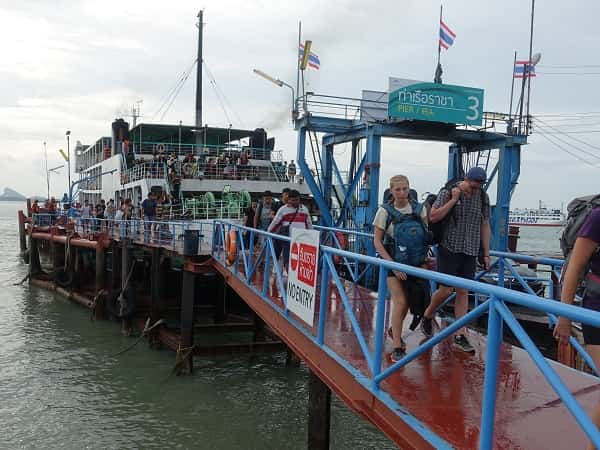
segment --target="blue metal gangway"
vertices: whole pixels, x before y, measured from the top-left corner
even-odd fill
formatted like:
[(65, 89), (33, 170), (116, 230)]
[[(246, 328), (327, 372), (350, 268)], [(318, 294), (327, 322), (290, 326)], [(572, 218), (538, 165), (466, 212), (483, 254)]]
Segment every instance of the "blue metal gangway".
[[(215, 266), (238, 293), (322, 379), (353, 409), (366, 417), (403, 448), (559, 448), (563, 445), (584, 445), (587, 438), (600, 445), (600, 434), (589, 416), (600, 390), (597, 378), (546, 359), (510, 310), (517, 306), (548, 314), (550, 324), (559, 316), (600, 327), (600, 314), (523, 292), (503, 288), (505, 275), (512, 277), (528, 289), (528, 284), (507, 260), (546, 263), (555, 274), (562, 264), (561, 260), (495, 252), (498, 286), (454, 277), (339, 249), (339, 233), (346, 233), (349, 239), (373, 239), (369, 233), (321, 227), (322, 245), (317, 287), (320, 293), (313, 327), (307, 326), (287, 308), (285, 273), (275, 257), (275, 241), (286, 241), (290, 238), (248, 228), (228, 221), (214, 221), (212, 249)], [(390, 342), (385, 339), (390, 306), (387, 297), (385, 278), (388, 270), (396, 270), (437, 283), (468, 289), (478, 299), (474, 308), (461, 319), (442, 323), (440, 330), (431, 339), (425, 339), (419, 332), (407, 333), (408, 354), (395, 364), (389, 360)], [(460, 328), (486, 317), (485, 334), (469, 331), (477, 349), (476, 357), (453, 353), (447, 338)], [(368, 269), (378, 270), (378, 289), (370, 292), (357, 283)], [(235, 260), (229, 265), (226, 245), (229, 232), (237, 235)], [(521, 348), (508, 345), (502, 339), (505, 330), (510, 330)], [(595, 371), (592, 361), (577, 341), (571, 342)], [(339, 272), (345, 266), (344, 279)]]

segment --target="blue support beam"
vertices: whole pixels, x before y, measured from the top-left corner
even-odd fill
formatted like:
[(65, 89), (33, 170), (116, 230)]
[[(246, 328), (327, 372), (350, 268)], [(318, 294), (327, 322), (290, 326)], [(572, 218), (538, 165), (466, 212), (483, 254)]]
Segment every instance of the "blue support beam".
[(452, 144), (449, 149), (448, 170), (448, 176), (447, 181), (461, 179), (461, 147), (455, 144)]
[(321, 156), (322, 166), (320, 182), (321, 180), (321, 191), (328, 208), (331, 212), (332, 206), (332, 201), (333, 169), (333, 144), (324, 145), (321, 148)]
[[(333, 117), (313, 116), (309, 114), (295, 122), (298, 133), (298, 162), (300, 170), (313, 194), (321, 216), (321, 226), (346, 225), (351, 221), (355, 230), (372, 232), (371, 224), (380, 203), (379, 190), (381, 159), (381, 137), (387, 137), (417, 140), (450, 142), (448, 165), (448, 180), (459, 179), (463, 176), (463, 154), (499, 149), (499, 160), (491, 172), (486, 189), (495, 181), (497, 182), (497, 199), (491, 215), (492, 238), (491, 249), (502, 251), (507, 249), (507, 227), (510, 202), (520, 174), (520, 147), (527, 143), (527, 136), (508, 136), (500, 133), (459, 128), (455, 125), (420, 121), (401, 121), (394, 123), (368, 123)], [(336, 170), (336, 179), (340, 178), (338, 171), (346, 169), (335, 160), (334, 145), (352, 142), (353, 159), (349, 170), (354, 171), (357, 163), (355, 175), (342, 189), (344, 196), (338, 221), (334, 222), (331, 210), (334, 178), (332, 170)], [(306, 132), (323, 133), (320, 165), (317, 169), (321, 175), (321, 181), (318, 185), (307, 164), (305, 156)], [(366, 139), (366, 152), (360, 164), (356, 153), (358, 143), (361, 139)], [(366, 250), (368, 255), (374, 255), (374, 249), (371, 242)], [(362, 187), (358, 190), (361, 179)]]
[(491, 244), (491, 249), (499, 251), (507, 251), (508, 245), (508, 222), (510, 205), (510, 201), (518, 180), (520, 173), (520, 145), (513, 144), (500, 148), (497, 175), (498, 179), (497, 184), (497, 193), (496, 204), (493, 209), (491, 220), (492, 235)]
[(321, 214), (321, 225), (328, 226), (333, 226), (333, 219), (326, 200), (311, 172), (305, 157), (307, 128), (303, 127), (298, 130), (297, 153), (297, 161), (301, 172), (313, 195)]

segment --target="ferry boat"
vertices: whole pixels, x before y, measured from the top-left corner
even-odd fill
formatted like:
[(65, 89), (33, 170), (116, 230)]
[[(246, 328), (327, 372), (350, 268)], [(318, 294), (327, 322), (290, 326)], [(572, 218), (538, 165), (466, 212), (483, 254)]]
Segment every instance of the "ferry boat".
[(301, 195), (309, 195), (310, 191), (299, 176), (291, 175), (288, 167), (283, 160), (282, 152), (275, 150), (275, 140), (262, 129), (249, 130), (209, 127), (198, 129), (192, 126), (156, 124), (139, 124), (130, 130), (127, 122), (120, 118), (112, 124), (113, 137), (101, 137), (92, 145), (76, 144), (76, 172), (80, 174), (79, 202), (87, 200), (92, 204), (96, 204), (101, 200), (130, 198), (135, 206), (152, 191), (159, 196), (164, 193), (184, 203), (202, 197), (211, 204), (223, 198), (222, 193), (240, 192), (243, 198), (255, 199), (270, 189), (276, 196), (285, 187), (292, 187), (300, 191)]
[[(117, 207), (124, 199), (131, 199), (134, 208), (141, 208), (141, 203), (151, 191), (161, 200), (157, 220), (192, 220), (198, 229), (211, 230), (213, 219), (227, 219), (240, 222), (252, 200), (259, 200), (268, 189), (277, 198), (285, 187), (298, 190), (306, 203), (310, 204), (310, 188), (290, 168), (283, 160), (282, 152), (275, 149), (275, 139), (260, 128), (249, 130), (227, 128), (156, 124), (139, 124), (130, 129), (126, 120), (118, 119), (112, 123), (112, 137), (100, 137), (93, 145), (84, 145), (78, 142), (75, 149), (76, 169), (80, 179), (76, 181), (77, 191), (72, 193), (74, 199), (81, 204), (87, 200), (91, 206), (112, 199)], [(205, 234), (201, 254), (207, 251), (211, 236)]]
[[(303, 181), (293, 161), (288, 165), (281, 150), (276, 150), (274, 137), (269, 137), (263, 128), (242, 129), (214, 127), (202, 125), (202, 62), (196, 64), (197, 73), (195, 126), (136, 123), (137, 116), (134, 109), (132, 129), (124, 119), (116, 119), (112, 124), (111, 136), (98, 138), (91, 146), (77, 142), (75, 149), (76, 163), (75, 170), (80, 177), (72, 186), (67, 200), (83, 203), (87, 200), (91, 206), (112, 199), (117, 209), (123, 200), (131, 199), (134, 209), (138, 208), (151, 191), (160, 200), (157, 220), (190, 220), (201, 229), (212, 229), (213, 219), (226, 219), (240, 221), (252, 200), (259, 200), (268, 189), (277, 198), (285, 187), (298, 190), (305, 204), (312, 209), (312, 197), (309, 187)], [(199, 54), (202, 54), (202, 13), (198, 20), (199, 35)], [(205, 233), (204, 243), (211, 242), (211, 235)]]
[(565, 225), (565, 215), (560, 209), (549, 209), (543, 206), (541, 200), (538, 209), (516, 209), (509, 212), (509, 225), (526, 226), (536, 226), (557, 227), (561, 227)]

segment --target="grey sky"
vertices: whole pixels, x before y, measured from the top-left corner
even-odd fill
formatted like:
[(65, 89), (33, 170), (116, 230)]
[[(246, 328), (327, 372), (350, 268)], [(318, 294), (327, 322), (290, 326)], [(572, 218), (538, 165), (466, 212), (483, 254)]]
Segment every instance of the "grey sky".
[[(266, 127), (290, 160), (295, 156), (296, 136), (288, 120), (290, 94), (252, 74), (255, 67), (295, 84), (295, 62), (298, 19), (303, 21), (303, 38), (313, 39), (313, 49), (321, 58), (321, 71), (310, 73), (311, 90), (322, 93), (358, 97), (362, 89), (385, 90), (388, 76), (430, 80), (435, 67), (439, 1), (305, 1), (301, 2), (251, 1), (158, 2), (148, 1), (1, 1), (0, 5), (0, 39), (5, 43), (0, 68), (0, 131), (3, 166), (0, 187), (9, 186), (27, 195), (45, 193), (43, 142), (48, 142), (49, 166), (61, 164), (58, 148), (66, 148), (65, 131), (71, 129), (73, 145), (77, 139), (88, 144), (109, 133), (111, 120), (128, 112), (135, 101), (142, 99), (142, 122), (150, 122), (161, 101), (195, 57), (197, 37), (195, 24), (198, 7), (205, 7), (205, 61), (232, 108), (228, 113), (234, 127)], [(517, 0), (498, 1), (448, 1), (444, 6), (444, 20), (458, 34), (454, 46), (442, 55), (446, 83), (484, 88), (485, 110), (508, 111), (513, 52), (524, 58), (528, 50), (529, 2)], [(537, 2), (534, 49), (543, 53), (538, 77), (532, 81), (532, 113), (541, 114), (600, 111), (599, 75), (555, 75), (556, 72), (600, 72), (600, 67), (565, 69), (545, 66), (600, 64), (596, 57), (600, 34), (596, 24), (600, 3), (580, 0), (566, 4), (553, 1)], [(539, 132), (523, 150), (521, 177), (513, 202), (516, 206), (536, 206), (538, 198), (555, 207), (574, 196), (599, 191), (600, 133), (546, 136), (596, 166), (587, 165), (553, 145)], [(406, 173), (420, 192), (438, 188), (446, 174), (447, 145), (385, 140), (382, 151), (383, 181), (395, 173)], [(193, 124), (195, 76), (190, 77), (163, 122)], [(229, 123), (208, 80), (204, 78), (204, 123), (225, 127)], [(584, 118), (540, 117), (561, 131), (600, 130), (600, 114)], [(52, 177), (53, 193), (65, 191), (66, 174)], [(555, 133), (556, 129), (544, 128), (545, 133)]]

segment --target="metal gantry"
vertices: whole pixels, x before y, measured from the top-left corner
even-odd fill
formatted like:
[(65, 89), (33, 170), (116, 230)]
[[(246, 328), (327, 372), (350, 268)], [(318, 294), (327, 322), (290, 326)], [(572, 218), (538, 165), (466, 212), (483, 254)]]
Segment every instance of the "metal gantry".
[[(364, 232), (372, 232), (372, 221), (382, 200), (379, 190), (381, 167), (385, 162), (382, 158), (382, 138), (445, 142), (449, 143), (447, 180), (432, 180), (432, 184), (441, 186), (446, 181), (461, 179), (471, 166), (477, 165), (486, 168), (489, 178), (484, 187), (491, 195), (492, 211), (491, 220), (492, 236), (491, 249), (506, 252), (508, 243), (508, 220), (510, 201), (520, 176), (521, 146), (527, 143), (526, 135), (484, 131), (492, 121), (498, 122), (500, 115), (494, 113), (482, 129), (464, 128), (451, 124), (411, 120), (397, 121), (365, 119), (361, 108), (364, 102), (358, 99), (317, 96), (313, 94), (299, 102), (305, 107), (294, 124), (298, 133), (297, 148), (297, 160), (302, 175), (311, 190), (320, 213), (320, 224), (324, 226), (337, 227)], [(336, 156), (335, 145), (351, 144), (351, 155), (343, 160)], [(364, 248), (351, 248), (356, 252), (374, 255), (375, 251), (372, 243)], [(312, 162), (307, 147), (307, 138), (313, 154)], [(361, 119), (353, 119), (360, 113)], [(508, 130), (516, 131), (509, 125)], [(496, 157), (491, 159), (492, 151)]]

